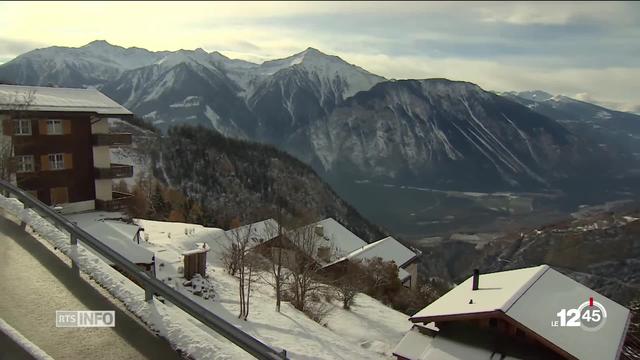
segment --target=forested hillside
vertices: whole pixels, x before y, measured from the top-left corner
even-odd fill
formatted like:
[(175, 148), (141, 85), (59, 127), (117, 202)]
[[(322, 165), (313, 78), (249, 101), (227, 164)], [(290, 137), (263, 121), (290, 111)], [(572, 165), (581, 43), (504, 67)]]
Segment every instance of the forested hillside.
[[(383, 231), (366, 220), (353, 208), (334, 193), (332, 189), (318, 177), (312, 169), (297, 159), (271, 146), (227, 138), (214, 130), (197, 127), (184, 126), (171, 129), (166, 135), (162, 136), (145, 131), (134, 135), (134, 146), (128, 157), (134, 160), (140, 168), (149, 168), (148, 173), (138, 173), (134, 192), (137, 198), (137, 211), (154, 218), (196, 222), (204, 225), (228, 228), (234, 224), (258, 221), (269, 217), (280, 218), (285, 222), (310, 222), (329, 217), (333, 217), (367, 241), (375, 241), (383, 236)], [(140, 139), (144, 144), (136, 143)]]

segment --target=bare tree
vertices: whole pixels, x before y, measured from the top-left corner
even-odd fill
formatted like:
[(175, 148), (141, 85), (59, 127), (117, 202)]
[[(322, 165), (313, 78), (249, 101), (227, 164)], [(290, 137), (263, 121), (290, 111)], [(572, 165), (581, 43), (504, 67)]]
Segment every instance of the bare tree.
[[(295, 256), (288, 260), (287, 266), (290, 271), (288, 285), (289, 289), (292, 293), (292, 302), (295, 308), (301, 311), (305, 311), (309, 298), (325, 289), (327, 286), (321, 283), (317, 272), (320, 267), (317, 261), (318, 250), (325, 240), (318, 234), (313, 226), (305, 226), (286, 233), (288, 239), (295, 250)], [(330, 258), (331, 254), (325, 254)], [(330, 252), (331, 247), (327, 247)]]
[(287, 260), (292, 251), (291, 249), (285, 249), (284, 246), (286, 236), (285, 231), (281, 223), (276, 220), (277, 224), (267, 223), (265, 231), (266, 237), (273, 240), (274, 244), (270, 249), (270, 255), (267, 260), (263, 262), (262, 270), (264, 270), (260, 277), (263, 282), (272, 287), (275, 293), (275, 310), (280, 313), (281, 304), (284, 290), (284, 286), (287, 280), (289, 273), (285, 268)]
[(333, 283), (338, 298), (342, 303), (344, 309), (349, 310), (354, 301), (356, 295), (364, 290), (364, 284), (366, 281), (367, 276), (363, 267), (359, 261), (355, 261), (347, 260), (341, 271), (342, 275), (336, 279)]
[(2, 119), (2, 125), (0, 129), (3, 133), (0, 137), (0, 178), (6, 180), (11, 180), (11, 176), (15, 173), (14, 152), (14, 145), (12, 139), (15, 121), (26, 118), (25, 112), (34, 103), (36, 91), (31, 89), (24, 93), (16, 92), (14, 96), (10, 99), (7, 104), (3, 104), (6, 115), (3, 118), (0, 114), (0, 119)]
[(256, 279), (255, 273), (257, 261), (256, 255), (250, 250), (253, 245), (252, 232), (252, 225), (242, 227), (238, 227), (229, 231), (228, 244), (224, 246), (223, 255), (223, 259), (227, 259), (227, 269), (231, 275), (236, 274), (239, 280), (239, 291), (240, 311), (238, 316), (240, 319), (247, 320), (250, 309), (251, 288)]

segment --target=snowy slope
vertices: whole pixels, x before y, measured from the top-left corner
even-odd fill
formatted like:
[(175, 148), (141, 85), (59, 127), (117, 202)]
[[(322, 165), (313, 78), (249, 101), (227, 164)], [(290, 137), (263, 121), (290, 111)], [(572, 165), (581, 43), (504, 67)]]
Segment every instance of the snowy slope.
[(327, 320), (326, 327), (314, 322), (287, 303), (283, 304), (280, 314), (274, 311), (275, 303), (273, 291), (269, 286), (258, 283), (252, 293), (250, 316), (248, 322), (238, 321), (237, 316), (240, 307), (237, 298), (238, 280), (224, 272), (221, 261), (222, 230), (203, 227), (195, 224), (161, 222), (145, 220), (137, 220), (149, 238), (148, 247), (154, 250), (160, 263), (165, 264), (158, 269), (158, 277), (165, 280), (177, 288), (181, 288), (181, 280), (176, 280), (178, 267), (182, 266), (179, 254), (186, 250), (194, 249), (196, 243), (206, 242), (211, 249), (207, 255), (209, 277), (214, 286), (215, 292), (214, 302), (193, 296), (199, 301), (218, 315), (239, 326), (245, 331), (278, 348), (285, 348), (292, 359), (365, 359), (388, 358), (394, 346), (411, 326), (406, 315), (391, 309), (363, 294), (358, 295), (351, 311), (342, 310), (339, 303), (332, 304), (333, 309)]

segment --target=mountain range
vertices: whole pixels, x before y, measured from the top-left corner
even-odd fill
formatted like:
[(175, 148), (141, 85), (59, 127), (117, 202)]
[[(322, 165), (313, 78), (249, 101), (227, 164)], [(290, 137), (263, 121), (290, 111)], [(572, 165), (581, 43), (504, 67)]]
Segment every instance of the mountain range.
[[(627, 179), (640, 175), (640, 116), (608, 110), (595, 105), (543, 92), (497, 93), (487, 91), (472, 83), (442, 79), (412, 80), (389, 80), (312, 47), (291, 56), (257, 64), (202, 50), (153, 51), (115, 46), (103, 41), (95, 41), (78, 48), (52, 47), (30, 51), (0, 66), (0, 80), (27, 85), (78, 87), (95, 87), (164, 131), (179, 124), (200, 125), (214, 129), (226, 136), (272, 144), (309, 164), (343, 196), (361, 210), (371, 204), (353, 195), (353, 187), (367, 182), (400, 186), (483, 192), (514, 191), (559, 192), (594, 195), (593, 201), (605, 200), (630, 191)], [(606, 194), (594, 193), (603, 183), (608, 189)]]

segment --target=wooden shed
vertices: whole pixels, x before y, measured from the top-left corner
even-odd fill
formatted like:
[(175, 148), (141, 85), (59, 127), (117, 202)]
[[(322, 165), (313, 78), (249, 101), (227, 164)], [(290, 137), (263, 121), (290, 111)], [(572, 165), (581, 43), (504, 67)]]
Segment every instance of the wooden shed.
[(184, 272), (183, 274), (185, 279), (189, 280), (197, 273), (204, 277), (206, 272), (206, 255), (210, 248), (204, 243), (198, 243), (196, 249), (186, 251), (182, 253), (184, 261)]

